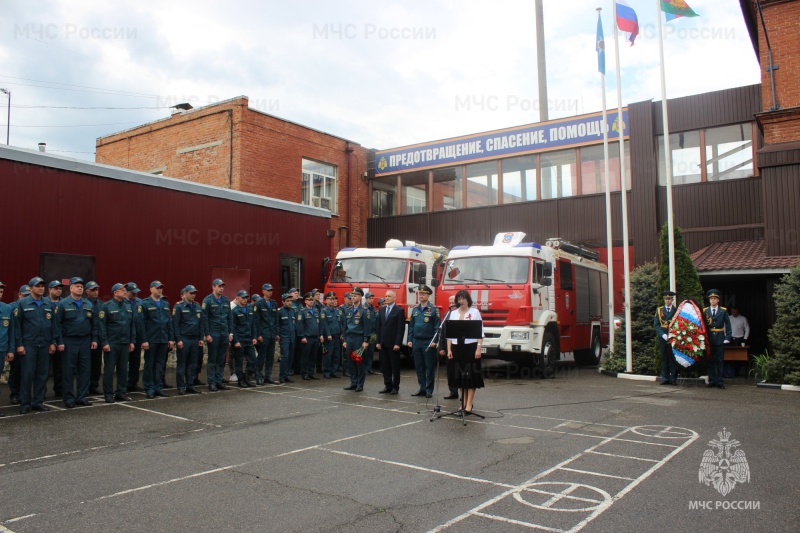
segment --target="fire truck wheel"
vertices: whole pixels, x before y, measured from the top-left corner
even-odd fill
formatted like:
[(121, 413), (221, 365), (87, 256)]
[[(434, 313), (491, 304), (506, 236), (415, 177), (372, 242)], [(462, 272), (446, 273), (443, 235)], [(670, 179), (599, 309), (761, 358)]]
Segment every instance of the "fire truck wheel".
[(555, 373), (555, 364), (559, 357), (559, 347), (558, 342), (555, 336), (548, 332), (544, 335), (542, 343), (542, 350), (539, 361), (539, 366), (542, 378), (552, 378)]
[(576, 363), (580, 365), (589, 366), (595, 366), (599, 364), (602, 353), (600, 334), (598, 329), (594, 329), (592, 333), (591, 341), (589, 349), (576, 352)]

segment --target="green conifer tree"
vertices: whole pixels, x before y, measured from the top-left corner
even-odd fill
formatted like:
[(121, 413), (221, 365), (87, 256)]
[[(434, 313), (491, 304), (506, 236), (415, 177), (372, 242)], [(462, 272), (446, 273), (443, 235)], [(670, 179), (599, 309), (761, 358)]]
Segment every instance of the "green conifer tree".
[[(680, 229), (676, 225), (674, 229), (675, 253), (676, 305), (687, 298), (693, 300), (702, 308), (704, 304), (704, 292), (697, 273), (688, 251), (685, 246)], [(666, 222), (662, 227), (660, 239), (660, 249), (661, 253), (659, 271), (659, 276), (656, 295), (661, 303), (661, 293), (670, 289), (668, 226)]]
[(774, 357), (769, 369), (770, 380), (774, 380), (779, 383), (785, 383), (795, 385), (800, 385), (800, 266), (796, 266), (789, 274), (784, 276), (780, 284), (776, 286), (774, 297), (776, 312), (776, 321), (769, 331), (768, 336), (774, 350)]

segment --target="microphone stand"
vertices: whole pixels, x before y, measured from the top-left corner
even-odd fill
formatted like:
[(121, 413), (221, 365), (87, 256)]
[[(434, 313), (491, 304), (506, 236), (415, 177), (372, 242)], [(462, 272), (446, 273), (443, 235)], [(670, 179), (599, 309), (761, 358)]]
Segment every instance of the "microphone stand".
[(430, 421), (433, 421), (441, 411), (441, 407), (439, 402), (440, 396), (440, 357), (438, 347), (439, 340), (444, 323), (449, 317), (452, 312), (453, 311), (448, 309), (448, 313), (441, 321), (438, 329), (430, 343), (435, 345), (436, 361), (436, 405), (434, 406), (432, 415)]

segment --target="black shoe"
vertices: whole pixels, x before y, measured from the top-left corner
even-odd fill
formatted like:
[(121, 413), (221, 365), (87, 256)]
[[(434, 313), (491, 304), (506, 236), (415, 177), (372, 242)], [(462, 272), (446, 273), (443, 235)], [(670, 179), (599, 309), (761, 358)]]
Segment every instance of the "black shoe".
[(232, 388), (224, 383), (221, 384), (217, 385), (218, 389), (221, 390), (229, 390)]
[(263, 379), (263, 384), (266, 384), (274, 385), (278, 384), (274, 381), (270, 379), (265, 379), (264, 381)]
[(725, 389), (725, 387), (723, 383), (718, 383), (717, 386), (718, 388)]
[(33, 411), (44, 412), (48, 412), (52, 409), (44, 405), (34, 405), (30, 407)]
[(326, 379), (331, 379), (331, 376), (328, 374), (323, 374), (323, 378)]
[(195, 378), (193, 382), (193, 385), (197, 386), (201, 386), (206, 384), (198, 378)]
[(162, 389), (169, 389), (173, 388), (173, 387), (165, 382), (164, 381)]
[(132, 401), (130, 397), (125, 394), (119, 393), (114, 395), (114, 399), (117, 401), (123, 402), (127, 402)]
[(216, 392), (219, 390), (217, 385), (213, 383), (212, 382), (209, 386), (208, 384), (208, 388), (210, 392)]
[(20, 402), (20, 398), (17, 396), (13, 396), (11, 397), (10, 398), (10, 403), (13, 405), (18, 405), (22, 402)]
[(5, 413), (1, 412), (0, 413), (0, 418), (5, 417), (6, 415)]
[(399, 391), (398, 389), (392, 389), (390, 393), (392, 395), (398, 395)]
[(155, 398), (155, 393), (147, 391), (146, 396), (148, 399), (152, 399)]
[(26, 414), (30, 412), (31, 411), (31, 407), (29, 406), (22, 406), (20, 409), (20, 414)]
[(333, 373), (334, 374), (330, 374), (329, 378), (336, 379), (340, 378), (339, 377), (337, 374)]
[(426, 393), (425, 396), (427, 398), (432, 398), (432, 394), (430, 393)]
[(178, 395), (186, 395), (187, 393), (185, 389), (179, 389), (178, 391)]
[(202, 394), (202, 392), (198, 390), (193, 386), (191, 386), (186, 388), (186, 392), (192, 394)]
[(249, 388), (250, 386), (251, 385), (247, 384), (246, 380), (242, 379), (240, 379), (238, 383), (238, 387), (241, 388)]
[(166, 393), (161, 390), (155, 392), (155, 396), (164, 397), (170, 397), (169, 394)]
[(127, 387), (127, 391), (130, 392), (143, 392), (143, 389), (137, 385), (130, 385)]
[(416, 393), (411, 394), (411, 396), (419, 397), (424, 396), (426, 395), (425, 391), (419, 391)]
[(91, 402), (88, 400), (80, 400), (76, 402), (76, 405), (80, 406), (84, 406), (89, 407), (87, 406), (92, 406), (92, 402)]
[(357, 387), (355, 385), (351, 385), (343, 388), (345, 389), (343, 390), (350, 390), (348, 391), (357, 390)]
[(304, 375), (302, 376), (302, 380), (305, 380), (308, 381), (312, 379), (308, 376)]
[(114, 403), (115, 401), (113, 395), (105, 395), (104, 398), (105, 402), (108, 403)]
[(668, 385), (672, 384), (668, 381), (664, 381), (660, 382), (660, 385)]
[(308, 374), (308, 378), (312, 380), (320, 380), (320, 378), (314, 374), (310, 374), (309, 376)]
[(354, 390), (357, 392), (363, 392), (363, 387), (358, 387)]
[(294, 379), (293, 381), (290, 377), (286, 377), (285, 379), (284, 377), (284, 382), (289, 383), (294, 383)]
[(455, 394), (451, 393), (443, 398), (443, 399), (448, 400), (458, 399), (458, 394)]
[(65, 407), (68, 409), (71, 409), (75, 407), (75, 403), (71, 402), (69, 403), (65, 403)]
[(264, 380), (259, 378), (257, 378), (256, 381), (256, 386), (260, 386), (264, 385)]
[(385, 388), (377, 392), (380, 394), (386, 394), (392, 392), (392, 389), (387, 387), (385, 387)]
[(715, 384), (709, 383), (706, 386), (707, 388), (711, 388), (716, 386)]

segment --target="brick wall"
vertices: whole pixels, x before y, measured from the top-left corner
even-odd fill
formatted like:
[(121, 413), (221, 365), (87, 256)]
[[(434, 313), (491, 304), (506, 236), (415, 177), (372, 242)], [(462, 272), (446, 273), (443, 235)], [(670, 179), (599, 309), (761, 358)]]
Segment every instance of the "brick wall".
[(302, 201), (301, 168), (303, 157), (336, 166), (338, 186), (338, 210), (332, 217), (330, 227), (336, 233), (331, 240), (331, 256), (342, 246), (366, 246), (366, 220), (369, 215), (370, 198), (368, 183), (362, 177), (367, 168), (367, 150), (358, 144), (318, 131), (249, 109), (246, 96), (196, 110), (174, 115), (168, 119), (99, 139), (96, 148), (96, 162), (149, 172), (162, 168), (165, 176), (223, 187), (298, 203)]

